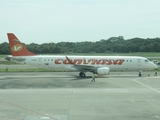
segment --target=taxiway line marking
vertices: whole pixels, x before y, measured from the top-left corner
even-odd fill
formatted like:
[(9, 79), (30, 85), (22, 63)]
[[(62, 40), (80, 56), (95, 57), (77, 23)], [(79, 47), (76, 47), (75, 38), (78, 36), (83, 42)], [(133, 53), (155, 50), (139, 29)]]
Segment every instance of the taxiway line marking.
[(143, 83), (138, 81), (135, 79), (133, 81), (137, 82), (137, 83), (142, 85), (158, 93), (160, 93), (160, 91), (156, 90), (156, 89), (149, 86)]
[(19, 106), (15, 104), (2, 100), (0, 100), (2, 102), (7, 104), (18, 108), (21, 109), (32, 112), (33, 113), (35, 113), (43, 116), (48, 117), (54, 120), (59, 120), (48, 115), (46, 115), (42, 113), (28, 109), (29, 108), (25, 108), (21, 106)]

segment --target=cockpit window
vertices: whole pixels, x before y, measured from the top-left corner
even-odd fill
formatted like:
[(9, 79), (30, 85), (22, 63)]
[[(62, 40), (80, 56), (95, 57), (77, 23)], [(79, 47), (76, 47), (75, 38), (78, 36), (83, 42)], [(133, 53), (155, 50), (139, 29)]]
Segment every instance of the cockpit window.
[(145, 62), (149, 62), (146, 58), (145, 61)]

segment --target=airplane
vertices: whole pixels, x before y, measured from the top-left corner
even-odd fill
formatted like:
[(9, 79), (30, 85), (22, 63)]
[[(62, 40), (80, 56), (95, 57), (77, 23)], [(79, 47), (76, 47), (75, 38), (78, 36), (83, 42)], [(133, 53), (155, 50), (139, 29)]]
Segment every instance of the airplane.
[(79, 75), (80, 77), (84, 77), (86, 76), (85, 72), (92, 72), (93, 74), (102, 75), (109, 75), (110, 71), (121, 71), (130, 70), (139, 71), (139, 77), (141, 77), (141, 71), (144, 70), (153, 70), (159, 67), (144, 57), (134, 56), (74, 56), (54, 55), (38, 55), (34, 53), (29, 51), (19, 40), (13, 33), (7, 33), (8, 38), (12, 55), (5, 58), (8, 60), (11, 60), (20, 63), (35, 66), (40, 68), (44, 68), (58, 70), (74, 70), (79, 71)]

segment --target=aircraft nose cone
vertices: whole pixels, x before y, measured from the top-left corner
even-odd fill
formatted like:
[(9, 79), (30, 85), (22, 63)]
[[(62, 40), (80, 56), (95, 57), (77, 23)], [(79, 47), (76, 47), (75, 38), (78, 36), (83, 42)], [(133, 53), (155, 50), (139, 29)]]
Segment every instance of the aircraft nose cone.
[(154, 69), (157, 69), (159, 67), (157, 65), (153, 63), (154, 65)]

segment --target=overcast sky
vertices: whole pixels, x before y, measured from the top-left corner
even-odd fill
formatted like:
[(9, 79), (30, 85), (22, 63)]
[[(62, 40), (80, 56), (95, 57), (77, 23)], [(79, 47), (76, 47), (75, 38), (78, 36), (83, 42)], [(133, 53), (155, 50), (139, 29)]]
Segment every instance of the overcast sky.
[(0, 43), (5, 42), (9, 42), (5, 33), (10, 32), (15, 33), (19, 40), (23, 42), (28, 44), (33, 42), (39, 44), (44, 43), (55, 42), (55, 43), (63, 41), (67, 42), (88, 41), (98, 41), (101, 39), (107, 39), (110, 37), (124, 36), (125, 39), (128, 39), (136, 37), (147, 38), (153, 38), (160, 37), (160, 0), (0, 0)]

